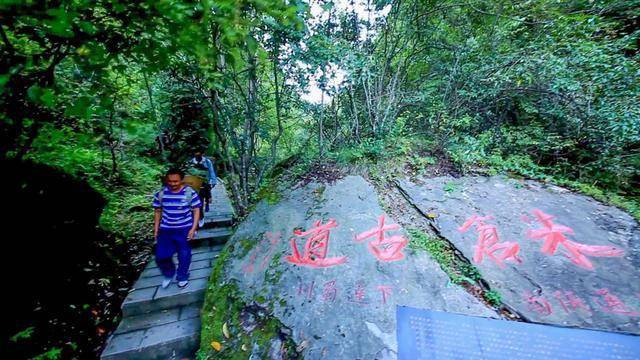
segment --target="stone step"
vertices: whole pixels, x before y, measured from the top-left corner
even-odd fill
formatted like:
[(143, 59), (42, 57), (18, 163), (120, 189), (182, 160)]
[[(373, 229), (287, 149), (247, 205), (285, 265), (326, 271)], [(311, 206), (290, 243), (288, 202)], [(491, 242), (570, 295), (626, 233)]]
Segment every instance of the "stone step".
[(202, 302), (196, 303), (181, 307), (169, 309), (138, 315), (123, 318), (115, 332), (114, 332), (115, 335), (129, 333), (134, 331), (143, 330), (177, 321), (199, 317), (202, 305)]
[(122, 305), (123, 318), (118, 328), (109, 338), (101, 356), (103, 360), (153, 359), (176, 359), (193, 358), (199, 346), (200, 330), (200, 312), (212, 267), (224, 244), (231, 235), (235, 214), (222, 180), (218, 180), (220, 184), (213, 189), (210, 211), (205, 213), (205, 224), (191, 244), (192, 248), (192, 259), (189, 270), (190, 274), (190, 284), (181, 290), (174, 281), (167, 289), (162, 289), (160, 285), (164, 279), (152, 257)]
[(226, 243), (233, 233), (230, 228), (203, 228), (199, 229), (193, 241), (196, 242), (193, 244), (201, 244), (201, 246), (214, 246)]
[[(210, 246), (204, 243), (202, 246), (194, 247), (192, 249), (192, 255), (190, 271), (201, 269), (210, 266), (208, 262), (201, 262), (204, 260), (211, 259), (215, 259), (225, 245), (221, 244), (217, 244)], [(159, 276), (159, 273), (154, 273), (155, 270), (150, 270), (158, 268), (153, 256), (151, 256), (144, 270), (141, 275), (141, 277)], [(177, 265), (177, 255), (173, 255), (173, 260)]]
[[(194, 248), (192, 251), (191, 263), (198, 262), (204, 260), (211, 259), (215, 259), (219, 254), (224, 246), (222, 245), (216, 245), (211, 247), (207, 247), (208, 251), (196, 252)], [(157, 264), (154, 260), (149, 262), (145, 268), (145, 272), (148, 269), (157, 269)], [(175, 264), (177, 265), (177, 255), (174, 255), (173, 258)], [(190, 265), (190, 271), (196, 270), (198, 269), (193, 269)]]
[(186, 307), (124, 318), (114, 334), (110, 336), (108, 343), (101, 356), (101, 360), (131, 360), (135, 359), (156, 360), (194, 358), (194, 353), (199, 346), (200, 330), (200, 322), (199, 311), (201, 303)]
[(123, 316), (127, 317), (161, 310), (184, 306), (202, 301), (208, 281), (208, 276), (202, 278), (190, 280), (188, 286), (184, 288), (180, 288), (175, 284), (171, 284), (167, 289), (162, 289), (159, 285), (138, 289), (131, 291), (125, 299), (122, 306)]
[[(190, 272), (195, 270), (207, 268), (211, 268), (212, 264), (212, 259), (204, 259), (202, 260), (192, 261), (189, 268)], [(142, 272), (140, 278), (145, 278), (158, 276), (160, 273), (155, 264), (155, 261), (149, 263), (148, 267)]]
[(233, 218), (233, 214), (227, 213), (214, 213), (210, 212), (206, 213), (204, 219), (204, 224), (203, 228), (209, 228), (228, 227), (232, 225), (234, 220)]
[[(183, 289), (178, 288), (175, 280), (167, 289), (162, 289), (160, 285), (163, 279), (155, 261), (150, 261), (147, 266), (122, 304), (122, 309), (124, 317), (174, 308), (202, 301), (213, 263), (223, 247), (219, 246), (199, 248), (194, 249), (192, 255), (192, 261), (190, 265), (190, 276), (189, 285)], [(174, 257), (174, 262), (178, 262)]]
[[(133, 289), (142, 289), (157, 286), (165, 279), (156, 268), (157, 272), (157, 276), (143, 277), (139, 278), (134, 285)], [(203, 268), (194, 270), (190, 270), (189, 275), (189, 279), (192, 280), (203, 278), (208, 278), (211, 272), (211, 268), (207, 267), (208, 268)]]

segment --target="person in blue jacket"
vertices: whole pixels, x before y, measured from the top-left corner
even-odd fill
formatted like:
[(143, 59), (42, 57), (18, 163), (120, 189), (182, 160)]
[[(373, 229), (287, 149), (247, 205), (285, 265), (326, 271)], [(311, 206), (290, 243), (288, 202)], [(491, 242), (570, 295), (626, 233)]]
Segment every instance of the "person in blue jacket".
[[(217, 176), (215, 172), (214, 164), (212, 160), (204, 156), (202, 151), (199, 150), (194, 153), (194, 157), (191, 159), (190, 164), (192, 168), (194, 168), (202, 173), (206, 179), (206, 183), (202, 187), (200, 190), (200, 195), (204, 203), (204, 211), (207, 212), (209, 211), (209, 207), (211, 200), (211, 191), (215, 186), (217, 182)], [(202, 220), (204, 216), (200, 219)]]

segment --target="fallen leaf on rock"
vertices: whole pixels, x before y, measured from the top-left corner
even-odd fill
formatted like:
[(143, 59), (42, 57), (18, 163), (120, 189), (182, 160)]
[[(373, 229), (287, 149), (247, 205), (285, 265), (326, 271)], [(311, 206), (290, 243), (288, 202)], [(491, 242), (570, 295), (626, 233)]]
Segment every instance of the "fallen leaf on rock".
[(230, 337), (230, 335), (228, 329), (227, 323), (225, 322), (222, 327), (222, 331), (225, 338), (229, 339)]
[(216, 351), (220, 351), (222, 347), (220, 343), (216, 341), (213, 341), (212, 340), (211, 345)]
[(434, 219), (437, 217), (437, 214), (433, 213), (428, 213), (427, 216), (427, 218)]

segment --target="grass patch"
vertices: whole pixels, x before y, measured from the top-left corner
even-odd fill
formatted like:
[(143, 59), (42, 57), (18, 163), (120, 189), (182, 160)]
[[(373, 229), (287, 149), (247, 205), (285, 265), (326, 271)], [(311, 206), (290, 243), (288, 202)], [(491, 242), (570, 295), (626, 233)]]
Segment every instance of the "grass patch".
[[(242, 238), (237, 241), (237, 242), (241, 248), (241, 253), (237, 254), (239, 258), (243, 258), (258, 244), (259, 240), (250, 239), (246, 238)], [(262, 237), (261, 233), (259, 237), (258, 235), (258, 239), (262, 238)]]
[(452, 182), (447, 182), (444, 187), (443, 190), (446, 192), (451, 193), (456, 191), (457, 187), (456, 183)]
[(456, 257), (450, 246), (445, 240), (425, 234), (424, 232), (418, 229), (413, 228), (406, 230), (412, 239), (409, 243), (411, 248), (427, 251), (441, 267), (449, 277), (454, 284), (461, 284), (465, 282), (474, 285), (482, 278), (476, 267), (463, 261)]
[(274, 205), (280, 202), (282, 198), (282, 195), (278, 189), (277, 182), (278, 178), (271, 178), (262, 185), (258, 191), (254, 203), (264, 200), (270, 205)]
[(483, 296), (486, 301), (491, 305), (497, 308), (501, 306), (502, 304), (502, 300), (501, 295), (497, 292), (493, 290), (488, 290), (483, 293)]

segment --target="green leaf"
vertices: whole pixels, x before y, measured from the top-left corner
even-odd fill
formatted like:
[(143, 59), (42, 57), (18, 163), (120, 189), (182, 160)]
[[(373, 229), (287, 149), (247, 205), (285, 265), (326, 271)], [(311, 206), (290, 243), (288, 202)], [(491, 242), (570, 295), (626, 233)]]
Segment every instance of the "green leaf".
[(74, 32), (72, 30), (72, 19), (69, 13), (62, 8), (56, 8), (47, 10), (47, 14), (53, 17), (52, 19), (48, 19), (43, 21), (46, 30), (50, 33), (57, 36), (69, 38), (74, 36)]
[(257, 42), (252, 36), (247, 36), (246, 41), (247, 46), (249, 53), (253, 55), (256, 51), (258, 47), (258, 43)]
[(70, 116), (74, 116), (78, 117), (82, 119), (87, 119), (91, 116), (92, 112), (92, 98), (85, 96), (81, 96), (75, 101), (74, 105), (66, 109), (65, 115)]
[(48, 88), (42, 88), (36, 85), (32, 85), (27, 91), (28, 98), (34, 103), (38, 104), (43, 105), (50, 108), (54, 105), (55, 95), (52, 89)]
[(10, 338), (10, 341), (15, 342), (19, 340), (32, 338), (31, 337), (35, 329), (34, 327), (29, 327), (17, 333)]

